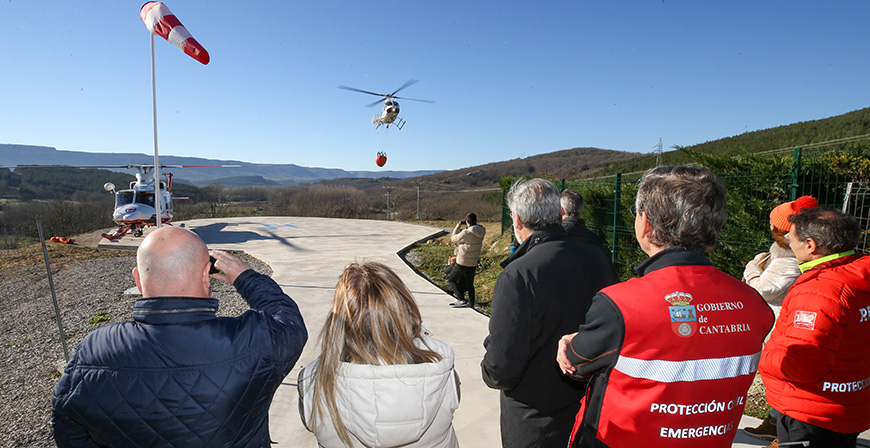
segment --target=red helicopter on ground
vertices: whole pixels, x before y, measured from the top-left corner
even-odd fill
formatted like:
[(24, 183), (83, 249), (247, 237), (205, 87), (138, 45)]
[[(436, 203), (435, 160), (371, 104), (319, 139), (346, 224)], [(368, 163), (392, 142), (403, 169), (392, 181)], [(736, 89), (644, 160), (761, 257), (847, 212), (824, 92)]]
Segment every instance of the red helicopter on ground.
[(104, 185), (104, 189), (115, 195), (115, 201), (112, 218), (119, 227), (115, 232), (101, 234), (110, 241), (115, 241), (131, 232), (133, 236), (138, 237), (142, 236), (145, 229), (157, 223), (157, 205), (156, 200), (160, 200), (161, 218), (161, 224), (170, 224), (173, 217), (173, 202), (179, 200), (187, 200), (187, 197), (177, 197), (172, 194), (172, 174), (163, 168), (227, 168), (257, 166), (250, 165), (160, 165), (159, 194), (155, 195), (154, 165), (132, 165), (93, 166), (47, 165), (26, 165), (4, 166), (0, 168), (27, 168), (48, 167), (110, 169), (134, 169), (139, 171), (135, 175), (135, 180), (129, 183), (129, 188), (117, 190), (115, 185), (109, 182)]
[(101, 235), (112, 242), (122, 237), (131, 231), (135, 237), (141, 237), (145, 228), (156, 225), (156, 199), (160, 199), (161, 217), (161, 224), (169, 224), (173, 216), (173, 201), (189, 199), (185, 197), (172, 197), (172, 174), (165, 171), (161, 172), (159, 184), (159, 195), (155, 197), (155, 179), (153, 173), (154, 165), (129, 165), (121, 168), (139, 169), (136, 180), (130, 183), (129, 188), (116, 191), (113, 183), (107, 183), (103, 186), (105, 190), (115, 194), (115, 207), (113, 213), (113, 219), (120, 227), (114, 232)]

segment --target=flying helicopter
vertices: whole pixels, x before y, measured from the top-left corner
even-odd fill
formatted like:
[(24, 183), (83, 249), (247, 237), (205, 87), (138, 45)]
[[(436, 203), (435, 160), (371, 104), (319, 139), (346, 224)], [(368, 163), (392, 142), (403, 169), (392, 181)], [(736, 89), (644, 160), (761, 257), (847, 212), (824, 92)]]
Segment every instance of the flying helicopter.
[(399, 105), (396, 99), (410, 100), (431, 103), (435, 101), (402, 97), (394, 96), (400, 91), (419, 81), (411, 79), (391, 93), (385, 94), (372, 92), (342, 85), (337, 88), (378, 96), (382, 98), (372, 103), (367, 105), (367, 107), (372, 107), (380, 103), (383, 103), (381, 114), (373, 116), (372, 123), (376, 125), (376, 130), (381, 125), (385, 125), (388, 129), (391, 124), (402, 130), (405, 123), (404, 119), (398, 117), (400, 110)]

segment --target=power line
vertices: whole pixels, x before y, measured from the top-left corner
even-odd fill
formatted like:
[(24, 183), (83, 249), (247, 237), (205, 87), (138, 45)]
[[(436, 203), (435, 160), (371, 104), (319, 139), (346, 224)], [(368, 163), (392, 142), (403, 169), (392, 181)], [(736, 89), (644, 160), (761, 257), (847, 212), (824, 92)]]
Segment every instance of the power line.
[(848, 137), (820, 142), (794, 146), (755, 153), (758, 155), (764, 155), (792, 151), (797, 148), (807, 149), (834, 144), (848, 143), (870, 139), (870, 134), (865, 134), (861, 135)]

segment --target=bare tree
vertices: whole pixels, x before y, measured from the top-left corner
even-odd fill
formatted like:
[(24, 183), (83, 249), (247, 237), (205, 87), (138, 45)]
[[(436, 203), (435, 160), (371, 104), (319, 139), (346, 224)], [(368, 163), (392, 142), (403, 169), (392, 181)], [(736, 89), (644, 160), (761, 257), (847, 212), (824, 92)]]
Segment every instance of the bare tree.
[(225, 188), (219, 184), (209, 184), (199, 189), (203, 199), (203, 214), (208, 218), (217, 218), (226, 217), (228, 214), (229, 205)]

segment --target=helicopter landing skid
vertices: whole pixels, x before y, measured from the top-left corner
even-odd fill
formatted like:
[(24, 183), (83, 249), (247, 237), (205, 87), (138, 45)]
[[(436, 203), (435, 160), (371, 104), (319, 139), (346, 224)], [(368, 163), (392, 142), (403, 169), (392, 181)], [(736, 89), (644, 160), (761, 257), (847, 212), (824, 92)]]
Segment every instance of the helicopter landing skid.
[(119, 227), (115, 232), (107, 234), (108, 233), (103, 233), (101, 236), (111, 241), (115, 241), (119, 239), (128, 233), (131, 229), (132, 225), (126, 225)]

